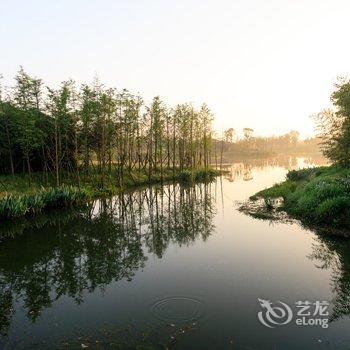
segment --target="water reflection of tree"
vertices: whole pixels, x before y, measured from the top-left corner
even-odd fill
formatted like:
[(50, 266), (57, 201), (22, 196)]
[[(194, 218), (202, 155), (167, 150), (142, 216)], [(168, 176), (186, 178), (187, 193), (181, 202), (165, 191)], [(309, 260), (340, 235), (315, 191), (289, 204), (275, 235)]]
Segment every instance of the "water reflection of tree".
[(335, 321), (345, 316), (350, 315), (350, 257), (349, 253), (350, 249), (350, 242), (346, 239), (321, 236), (317, 238), (316, 242), (313, 246), (313, 252), (309, 257), (316, 262), (316, 266), (321, 269), (331, 269), (331, 287), (333, 295), (331, 321)]
[[(187, 245), (199, 238), (206, 240), (214, 229), (212, 221), (214, 212), (209, 185), (202, 184), (186, 188), (176, 185), (154, 187), (94, 202), (88, 207), (78, 211), (65, 211), (38, 218), (38, 221), (21, 224), (22, 235), (4, 242), (0, 250), (0, 331), (5, 334), (10, 326), (14, 305), (17, 301), (22, 302), (28, 317), (34, 322), (39, 316), (41, 311), (51, 306), (54, 301), (65, 295), (70, 296), (77, 303), (83, 302), (84, 291), (93, 292), (96, 288), (103, 289), (111, 282), (123, 279), (131, 280), (138, 269), (145, 267), (147, 251), (162, 257), (169, 244)], [(8, 233), (0, 232), (3, 236)]]
[(199, 236), (205, 241), (213, 229), (212, 216), (213, 218), (213, 209), (210, 195), (206, 187), (201, 186), (186, 188), (176, 186), (172, 188), (169, 187), (165, 190), (162, 188), (151, 189), (147, 194), (146, 202), (149, 215), (149, 221), (145, 228), (149, 233), (145, 235), (146, 244), (150, 251), (155, 253), (158, 257), (162, 256), (165, 249), (170, 242), (182, 245), (187, 245), (192, 242)]

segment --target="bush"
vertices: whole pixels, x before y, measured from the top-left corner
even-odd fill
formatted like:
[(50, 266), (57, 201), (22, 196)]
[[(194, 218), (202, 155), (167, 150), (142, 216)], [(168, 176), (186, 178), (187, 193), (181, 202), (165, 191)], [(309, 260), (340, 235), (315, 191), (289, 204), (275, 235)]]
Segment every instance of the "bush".
[(220, 172), (216, 170), (212, 169), (199, 169), (201, 170), (197, 170), (195, 174), (195, 181), (202, 182), (211, 181), (215, 178), (214, 177), (220, 174)]
[(185, 183), (200, 182), (204, 182), (211, 181), (217, 176), (221, 174), (221, 172), (217, 170), (213, 169), (201, 169), (193, 171), (189, 170), (185, 170), (179, 173), (179, 181)]
[(322, 223), (331, 224), (337, 226), (341, 225), (341, 223), (345, 221), (349, 224), (350, 214), (350, 198), (345, 196), (337, 196), (339, 197), (329, 198), (318, 205), (315, 211), (315, 215), (318, 221)]
[(288, 179), (292, 181), (299, 181), (308, 179), (310, 177), (311, 173), (310, 169), (305, 169), (301, 170), (293, 170), (288, 172), (286, 176), (287, 178)]
[(264, 190), (251, 197), (253, 200), (259, 197), (268, 198), (272, 198), (283, 197), (284, 200), (289, 194), (294, 192), (297, 188), (297, 184), (292, 181), (288, 180), (284, 182), (279, 184), (276, 184), (270, 188)]

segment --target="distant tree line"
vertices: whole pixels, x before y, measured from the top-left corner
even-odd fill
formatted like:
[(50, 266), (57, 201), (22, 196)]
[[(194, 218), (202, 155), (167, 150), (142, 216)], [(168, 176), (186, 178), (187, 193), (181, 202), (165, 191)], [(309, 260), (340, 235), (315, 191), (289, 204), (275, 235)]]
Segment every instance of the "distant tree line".
[[(234, 152), (241, 153), (262, 152), (260, 153), (277, 152), (312, 151), (317, 151), (319, 148), (318, 144), (320, 139), (316, 138), (312, 138), (304, 140), (300, 140), (300, 135), (298, 131), (292, 130), (284, 135), (272, 136), (254, 136), (254, 129), (246, 127), (242, 129), (243, 135), (242, 139), (238, 137), (235, 129), (231, 128), (224, 131), (222, 139), (217, 141), (216, 143), (223, 143), (222, 147), (224, 152)], [(216, 149), (220, 149), (221, 145), (216, 145)]]
[(336, 109), (326, 109), (315, 115), (314, 115), (321, 140), (321, 145), (324, 155), (333, 162), (342, 166), (349, 167), (350, 165), (350, 80), (342, 78), (335, 86), (335, 90), (331, 96), (331, 100)]
[(119, 91), (113, 88), (106, 88), (96, 79), (92, 85), (83, 84), (79, 89), (72, 80), (64, 81), (58, 89), (45, 88), (41, 79), (29, 76), (21, 67), (15, 79), (15, 87), (0, 89), (0, 174), (28, 173), (30, 182), (32, 172), (39, 171), (55, 176), (56, 184), (60, 185), (63, 174), (73, 176), (78, 183), (82, 176), (88, 176), (93, 171), (99, 174), (103, 185), (106, 175), (115, 174), (117, 181), (122, 183), (124, 174), (134, 170), (147, 172), (150, 176), (156, 172), (161, 174), (164, 169), (189, 169), (199, 167), (208, 167), (210, 155), (213, 114), (205, 103), (198, 110), (188, 103), (178, 105), (173, 108), (167, 107), (160, 97), (155, 97), (150, 104), (146, 105), (141, 97), (126, 90)]

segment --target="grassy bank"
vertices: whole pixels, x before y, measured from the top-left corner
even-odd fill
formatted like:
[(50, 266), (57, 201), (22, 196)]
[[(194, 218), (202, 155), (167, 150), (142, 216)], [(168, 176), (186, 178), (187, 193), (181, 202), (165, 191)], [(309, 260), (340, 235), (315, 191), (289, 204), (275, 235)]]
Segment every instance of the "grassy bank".
[(263, 197), (267, 208), (271, 207), (274, 198), (283, 197), (283, 203), (280, 208), (293, 217), (300, 219), (304, 223), (316, 225), (325, 225), (342, 229), (350, 229), (350, 169), (339, 168), (334, 166), (329, 167), (323, 167), (290, 171), (287, 175), (286, 181), (264, 190), (251, 197), (252, 201)]
[(220, 171), (212, 169), (198, 169), (196, 170), (187, 170), (181, 171), (165, 170), (161, 173), (153, 173), (151, 177), (147, 174), (143, 172), (131, 172), (124, 176), (122, 185), (117, 185), (113, 177), (108, 178), (103, 187), (101, 184), (101, 180), (97, 174), (89, 177), (88, 179), (82, 179), (80, 186), (75, 185), (74, 180), (66, 179), (65, 183), (58, 187), (52, 186), (53, 179), (48, 178), (41, 174), (37, 174), (33, 177), (31, 186), (28, 186), (28, 182), (25, 176), (0, 176), (0, 185), (2, 189), (0, 193), (0, 220), (7, 220), (39, 213), (47, 209), (64, 207), (83, 204), (95, 198), (112, 195), (120, 192), (128, 188), (157, 183), (172, 181), (178, 181), (184, 183), (189, 183), (205, 181), (210, 181), (216, 176), (220, 174)]

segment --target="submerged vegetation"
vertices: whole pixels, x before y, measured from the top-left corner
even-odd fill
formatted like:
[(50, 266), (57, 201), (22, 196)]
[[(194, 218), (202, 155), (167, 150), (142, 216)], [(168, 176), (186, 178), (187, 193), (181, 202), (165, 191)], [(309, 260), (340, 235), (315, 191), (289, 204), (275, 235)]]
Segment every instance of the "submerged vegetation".
[(79, 89), (73, 81), (64, 81), (58, 89), (44, 88), (42, 79), (31, 77), (21, 68), (16, 77), (14, 86), (0, 89), (0, 220), (36, 213), (48, 208), (81, 203), (95, 196), (115, 193), (127, 187), (173, 180), (178, 180), (186, 182), (209, 180), (219, 173), (210, 168), (213, 114), (204, 103), (198, 110), (192, 104), (186, 103), (170, 108), (157, 96), (147, 105), (139, 95), (135, 95), (126, 90), (119, 91), (113, 88), (106, 88), (96, 78), (92, 85), (83, 84)]

